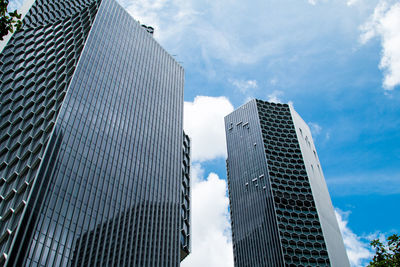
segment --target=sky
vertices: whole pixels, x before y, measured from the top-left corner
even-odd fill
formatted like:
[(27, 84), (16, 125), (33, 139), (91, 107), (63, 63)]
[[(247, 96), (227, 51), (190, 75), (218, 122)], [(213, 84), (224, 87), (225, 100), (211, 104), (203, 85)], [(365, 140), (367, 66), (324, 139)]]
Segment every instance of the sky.
[[(400, 231), (400, 130), (400, 2), (392, 0), (217, 0), (118, 0), (136, 20), (156, 28), (154, 37), (185, 69), (184, 129), (192, 138), (192, 252), (182, 263), (182, 267), (233, 267), (233, 258), (225, 166), (226, 150), (223, 117), (252, 98), (284, 103), (290, 102), (310, 127), (350, 260), (352, 266), (366, 266), (373, 254), (368, 242), (374, 238), (381, 238)], [(23, 1), (11, 1), (11, 8), (19, 7)]]

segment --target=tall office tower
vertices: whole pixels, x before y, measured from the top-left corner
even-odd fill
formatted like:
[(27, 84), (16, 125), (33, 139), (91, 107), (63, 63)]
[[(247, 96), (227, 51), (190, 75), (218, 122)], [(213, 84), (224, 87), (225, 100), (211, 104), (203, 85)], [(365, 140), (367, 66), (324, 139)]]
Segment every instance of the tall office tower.
[(270, 103), (259, 100), (252, 100), (225, 117), (228, 157), (227, 161), (229, 196), (230, 203), (235, 266), (333, 266), (342, 267), (349, 266), (349, 262), (319, 161), (309, 128), (292, 107), (285, 104)]
[(179, 266), (181, 260), (190, 252), (189, 187), (189, 139), (184, 135), (182, 126), (184, 73), (183, 68), (152, 38), (152, 27), (143, 27), (113, 0), (36, 0), (25, 18), (22, 30), (14, 34), (0, 55), (0, 250), (0, 265), (19, 266)]

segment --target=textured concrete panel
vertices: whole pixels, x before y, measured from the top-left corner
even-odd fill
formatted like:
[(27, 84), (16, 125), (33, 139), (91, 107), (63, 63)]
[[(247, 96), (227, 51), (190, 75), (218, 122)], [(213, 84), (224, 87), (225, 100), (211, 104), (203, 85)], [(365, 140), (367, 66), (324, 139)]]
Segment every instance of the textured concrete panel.
[(331, 263), (331, 266), (340, 267), (350, 266), (339, 227), (337, 221), (331, 201), (329, 193), (315, 147), (309, 127), (291, 106), (290, 110), (301, 150), (306, 169), (316, 206), (321, 225), (322, 230)]

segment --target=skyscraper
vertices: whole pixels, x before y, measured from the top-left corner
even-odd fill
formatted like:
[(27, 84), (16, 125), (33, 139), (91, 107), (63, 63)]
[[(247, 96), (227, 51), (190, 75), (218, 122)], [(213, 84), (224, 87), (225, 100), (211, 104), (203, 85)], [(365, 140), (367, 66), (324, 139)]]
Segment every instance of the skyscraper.
[(190, 178), (190, 139), (182, 132), (184, 72), (182, 67), (153, 39), (151, 27), (143, 27), (113, 0), (36, 0), (25, 18), (22, 30), (14, 34), (0, 56), (0, 112), (0, 266), (179, 266), (180, 261), (190, 252), (190, 218), (189, 214)]
[(259, 100), (252, 100), (225, 117), (228, 156), (227, 163), (228, 181), (235, 266), (333, 266), (342, 267), (349, 266), (349, 262), (319, 161), (309, 128), (292, 107), (285, 104), (270, 103)]

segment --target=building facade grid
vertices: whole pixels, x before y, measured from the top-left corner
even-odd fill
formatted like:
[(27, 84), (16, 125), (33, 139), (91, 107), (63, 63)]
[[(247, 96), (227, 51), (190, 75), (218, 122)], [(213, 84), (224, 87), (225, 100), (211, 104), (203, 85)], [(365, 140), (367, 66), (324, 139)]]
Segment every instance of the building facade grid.
[[(228, 156), (227, 163), (229, 196), (231, 208), (231, 219), (235, 266), (349, 266), (343, 242), (317, 156), (308, 127), (291, 106), (284, 104), (269, 103), (259, 100), (252, 100), (225, 117)], [(303, 127), (309, 141), (306, 148), (298, 134)], [(319, 169), (319, 173), (314, 173), (314, 166)]]
[[(186, 154), (186, 164), (190, 164), (189, 147), (182, 153), (182, 147), (186, 138), (182, 133), (184, 72), (182, 67), (153, 39), (152, 35), (137, 22), (113, 0), (93, 1), (62, 1), (38, 0), (33, 5), (24, 20), (24, 28), (13, 36), (0, 56), (1, 96), (1, 142), (2, 147), (0, 171), (1, 177), (1, 202), (0, 243), (1, 263), (10, 266), (123, 266), (179, 266), (182, 251), (190, 252), (190, 231), (182, 225), (181, 212), (185, 207), (189, 218), (189, 198), (182, 204), (182, 183), (186, 176), (187, 192), (190, 192), (190, 169), (181, 170)], [(182, 232), (187, 239), (185, 245), (181, 241)], [(190, 228), (189, 219), (185, 224)]]

